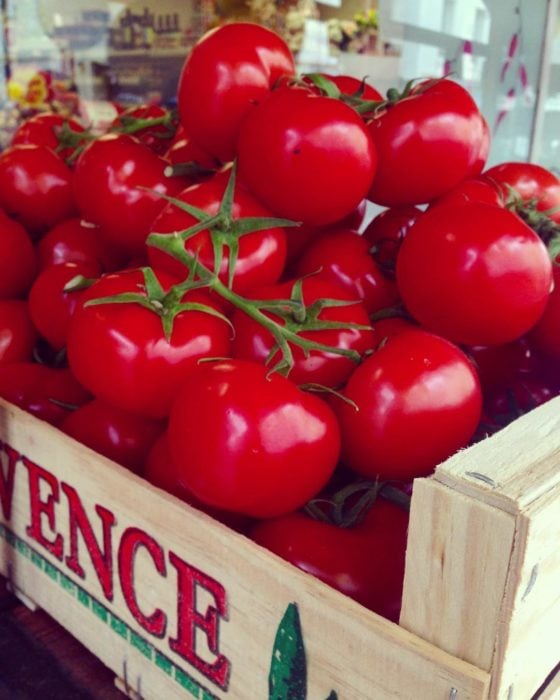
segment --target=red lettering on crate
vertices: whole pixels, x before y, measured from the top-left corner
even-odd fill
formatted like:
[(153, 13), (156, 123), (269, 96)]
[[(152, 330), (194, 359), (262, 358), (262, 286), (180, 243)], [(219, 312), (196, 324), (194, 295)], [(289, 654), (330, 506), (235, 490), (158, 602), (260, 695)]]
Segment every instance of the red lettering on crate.
[[(11, 516), (11, 510), (12, 506), (16, 464), (20, 457), (18, 452), (7, 444), (0, 441), (0, 501), (3, 515), (6, 520), (10, 520)], [(2, 459), (2, 452), (7, 456), (7, 465), (4, 467), (6, 460)]]
[(167, 617), (163, 611), (158, 608), (148, 616), (141, 610), (136, 597), (135, 574), (135, 561), (138, 550), (142, 547), (146, 549), (152, 560), (156, 570), (162, 577), (166, 577), (165, 554), (161, 546), (150, 536), (139, 528), (129, 527), (124, 532), (121, 538), (118, 555), (118, 563), (121, 588), (127, 606), (137, 622), (147, 631), (156, 637), (164, 638), (167, 624)]
[[(59, 483), (55, 476), (22, 455), (22, 462), (28, 471), (29, 479), (30, 515), (31, 520), (30, 524), (26, 529), (26, 533), (60, 561), (63, 557), (63, 538), (61, 534), (57, 534), (54, 540), (49, 540), (42, 531), (42, 516), (45, 515), (51, 532), (55, 533), (55, 519), (54, 504), (59, 502)], [(46, 500), (41, 499), (41, 483), (50, 490)]]
[[(172, 550), (169, 554), (169, 560), (178, 571), (178, 583), (177, 638), (168, 640), (170, 648), (185, 659), (209, 679), (223, 689), (227, 689), (231, 664), (227, 658), (219, 652), (219, 618), (227, 619), (227, 602), (225, 589), (220, 583), (181, 559)], [(209, 650), (217, 657), (213, 663), (206, 661), (197, 654), (196, 645), (196, 632), (197, 628), (203, 631), (206, 637)], [(203, 615), (196, 607), (196, 595), (197, 587), (201, 587), (209, 593), (216, 602), (215, 606), (209, 605)]]
[(80, 498), (76, 490), (68, 484), (63, 482), (60, 487), (68, 499), (69, 513), (69, 540), (70, 554), (66, 556), (65, 563), (71, 570), (85, 580), (85, 572), (79, 561), (78, 533), (81, 533), (103, 592), (107, 600), (113, 601), (113, 583), (112, 528), (115, 523), (115, 517), (111, 511), (99, 505), (95, 505), (95, 511), (102, 522), (103, 534), (103, 552), (97, 541), (91, 524), (87, 516)]

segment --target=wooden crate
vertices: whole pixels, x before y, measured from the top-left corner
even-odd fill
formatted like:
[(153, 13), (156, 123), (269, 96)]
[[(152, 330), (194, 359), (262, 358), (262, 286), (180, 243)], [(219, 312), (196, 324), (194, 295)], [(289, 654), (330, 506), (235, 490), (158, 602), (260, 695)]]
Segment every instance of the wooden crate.
[(259, 700), (381, 700), (388, 698), (443, 700), (528, 700), (539, 690), (550, 699), (558, 693), (558, 678), (545, 690), (541, 686), (560, 660), (560, 398), (523, 417), (497, 435), (449, 459), (431, 478), (418, 480), (414, 487), (401, 624), (391, 623), (274, 556), (248, 540), (63, 435), (59, 431), (5, 403), (0, 403), (0, 569), (19, 593), (48, 612), (114, 671), (130, 697)]

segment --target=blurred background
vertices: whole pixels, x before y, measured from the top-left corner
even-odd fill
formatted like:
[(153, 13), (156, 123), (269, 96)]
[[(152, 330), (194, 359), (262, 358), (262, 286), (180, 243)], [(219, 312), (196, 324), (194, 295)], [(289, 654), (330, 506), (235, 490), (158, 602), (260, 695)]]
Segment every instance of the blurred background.
[(179, 73), (191, 45), (208, 29), (231, 20), (245, 20), (261, 23), (282, 34), (296, 55), (301, 72), (319, 71), (364, 77), (380, 91), (403, 86), (409, 79), (449, 75), (471, 91), (489, 123), (493, 138), (489, 164), (510, 160), (536, 161), (560, 174), (560, 0), (299, 0), (120, 0), (0, 0), (1, 25), (0, 40), (0, 148), (6, 145), (18, 121), (34, 112), (48, 110), (76, 114), (89, 122), (101, 124), (113, 118), (115, 107), (150, 102), (173, 106)]

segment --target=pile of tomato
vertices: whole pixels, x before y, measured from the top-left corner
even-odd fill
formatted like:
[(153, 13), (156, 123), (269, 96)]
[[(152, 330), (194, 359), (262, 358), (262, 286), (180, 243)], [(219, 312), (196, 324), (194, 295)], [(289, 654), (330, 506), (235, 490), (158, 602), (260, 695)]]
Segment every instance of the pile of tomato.
[[(236, 22), (204, 35), (187, 56), (178, 86), (178, 114), (150, 105), (124, 111), (104, 133), (93, 133), (75, 120), (42, 113), (22, 122), (0, 160), (0, 395), (155, 484), (250, 536), (259, 543), (391, 619), (398, 619), (408, 518), (405, 506), (414, 478), (430, 474), (447, 457), (560, 392), (560, 290), (555, 262), (560, 218), (560, 180), (538, 165), (509, 162), (486, 169), (490, 138), (487, 124), (469, 93), (449, 78), (416, 81), (383, 97), (368, 82), (345, 76), (297, 76), (294, 58), (281, 37), (261, 26)], [(384, 208), (371, 222), (365, 218), (368, 200)]]

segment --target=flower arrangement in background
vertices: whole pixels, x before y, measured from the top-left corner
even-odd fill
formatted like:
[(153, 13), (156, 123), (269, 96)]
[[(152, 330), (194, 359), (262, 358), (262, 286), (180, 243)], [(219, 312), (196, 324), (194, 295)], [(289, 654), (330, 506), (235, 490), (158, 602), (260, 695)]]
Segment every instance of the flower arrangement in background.
[(315, 0), (298, 0), (294, 2), (283, 0), (248, 0), (247, 4), (250, 14), (255, 20), (279, 33), (287, 43), (291, 50), (295, 53), (301, 48), (304, 34), (305, 23), (307, 19), (317, 18), (319, 14)]
[(375, 51), (379, 26), (378, 19), (378, 14), (376, 9), (370, 9), (362, 12), (356, 13), (352, 19), (346, 19), (332, 18), (327, 22), (330, 45), (334, 53), (346, 52), (363, 53), (367, 53)]

